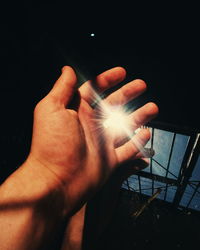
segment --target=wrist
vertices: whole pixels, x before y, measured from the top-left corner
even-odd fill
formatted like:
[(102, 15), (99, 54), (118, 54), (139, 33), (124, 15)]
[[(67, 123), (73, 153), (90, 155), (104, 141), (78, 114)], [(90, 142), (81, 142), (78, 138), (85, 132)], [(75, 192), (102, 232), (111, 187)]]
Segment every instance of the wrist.
[(14, 204), (18, 207), (24, 207), (24, 205), (31, 208), (41, 214), (51, 211), (51, 216), (59, 217), (63, 217), (65, 214), (65, 199), (63, 187), (57, 178), (48, 169), (43, 166), (36, 160), (32, 157), (28, 157), (26, 161), (2, 184), (1, 193), (1, 199), (5, 205), (8, 203)]
[[(46, 239), (53, 239), (53, 236), (56, 231), (62, 224), (64, 217), (64, 201), (62, 188), (52, 174), (53, 173), (47, 171), (47, 169), (41, 167), (37, 162), (28, 158), (22, 166), (17, 169), (0, 187), (0, 206), (1, 210), (0, 215), (0, 223), (2, 227), (0, 238), (0, 249), (10, 249), (14, 247), (16, 249), (47, 249), (46, 244), (50, 241)], [(44, 243), (45, 247), (42, 247)]]

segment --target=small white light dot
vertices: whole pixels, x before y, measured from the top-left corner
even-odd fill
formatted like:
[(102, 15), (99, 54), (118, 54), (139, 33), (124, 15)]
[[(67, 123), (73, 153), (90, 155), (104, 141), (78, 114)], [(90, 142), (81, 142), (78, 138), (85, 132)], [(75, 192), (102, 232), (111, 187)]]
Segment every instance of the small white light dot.
[(93, 33), (91, 33), (90, 36), (93, 37), (96, 35)]

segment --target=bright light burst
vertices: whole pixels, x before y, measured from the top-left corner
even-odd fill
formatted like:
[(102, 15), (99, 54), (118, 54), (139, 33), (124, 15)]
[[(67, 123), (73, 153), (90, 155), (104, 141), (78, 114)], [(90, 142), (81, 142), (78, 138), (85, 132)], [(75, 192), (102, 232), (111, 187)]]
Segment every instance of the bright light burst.
[(141, 141), (134, 136), (135, 134), (139, 132), (140, 128), (133, 131), (133, 127), (134, 121), (130, 117), (129, 110), (125, 109), (122, 105), (112, 105), (107, 103), (102, 97), (98, 95), (91, 85), (90, 86), (90, 91), (91, 99), (95, 105), (97, 110), (98, 110), (98, 116), (97, 114), (98, 124), (99, 124), (98, 129), (107, 131), (108, 133), (114, 140), (120, 137), (127, 137), (132, 142), (133, 146), (136, 146), (144, 157), (148, 158), (153, 156), (154, 154), (153, 148), (152, 150), (144, 148)]
[(102, 124), (104, 128), (108, 130), (110, 134), (115, 137), (128, 134), (127, 133), (127, 131), (130, 131), (131, 133), (130, 120), (128, 116), (128, 115), (122, 107), (116, 106), (110, 106), (106, 105), (106, 109), (103, 110), (102, 119)]

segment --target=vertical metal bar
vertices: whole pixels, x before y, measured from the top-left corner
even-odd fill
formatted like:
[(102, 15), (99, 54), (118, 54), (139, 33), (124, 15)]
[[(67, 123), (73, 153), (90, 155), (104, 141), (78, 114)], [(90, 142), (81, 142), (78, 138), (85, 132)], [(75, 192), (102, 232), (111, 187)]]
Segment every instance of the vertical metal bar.
[[(171, 147), (168, 161), (167, 166), (165, 178), (167, 178), (167, 176), (169, 172), (169, 168), (171, 160), (171, 158), (172, 154), (175, 141), (176, 135), (176, 133), (174, 133), (173, 136)], [(168, 184), (166, 184), (164, 198), (165, 201), (166, 199), (168, 187)]]
[(185, 190), (191, 176), (194, 169), (199, 156), (200, 148), (200, 133), (195, 134), (191, 135), (182, 163), (181, 168), (178, 179), (179, 185), (176, 192), (173, 203), (174, 207), (178, 207), (183, 195), (184, 195)]
[(166, 201), (166, 199), (168, 188), (168, 184), (166, 184), (165, 188), (164, 201)]
[(140, 195), (141, 193), (141, 180), (139, 174), (138, 177), (139, 189)]
[(130, 191), (130, 187), (128, 179), (127, 178), (126, 183), (129, 191)]

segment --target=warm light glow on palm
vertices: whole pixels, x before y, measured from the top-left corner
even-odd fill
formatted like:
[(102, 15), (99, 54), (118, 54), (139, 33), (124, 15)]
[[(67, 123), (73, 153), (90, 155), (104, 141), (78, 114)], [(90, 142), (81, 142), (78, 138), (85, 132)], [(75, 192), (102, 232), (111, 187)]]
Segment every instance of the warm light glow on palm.
[(116, 107), (108, 106), (107, 107), (104, 111), (102, 119), (102, 123), (104, 128), (106, 129), (114, 136), (126, 135), (127, 131), (130, 130), (130, 121), (129, 121), (127, 113), (120, 107)]
[(134, 120), (133, 115), (131, 118), (130, 111), (123, 105), (119, 99), (119, 105), (112, 105), (105, 99), (96, 92), (90, 84), (90, 89), (89, 91), (90, 95), (90, 99), (93, 107), (97, 110), (96, 117), (95, 119), (98, 125), (95, 130), (94, 128), (94, 133), (98, 133), (101, 138), (102, 131), (106, 131), (108, 136), (115, 140), (119, 138), (129, 138), (133, 145), (133, 147), (137, 147), (142, 155), (147, 158), (152, 157), (154, 153), (147, 150), (142, 146), (143, 142), (139, 138), (134, 136), (134, 135), (138, 133), (142, 128), (138, 128), (136, 124), (138, 124)]
[(134, 131), (133, 128), (134, 121), (130, 119), (130, 116), (128, 110), (127, 110), (122, 106), (113, 106), (107, 103), (106, 102), (106, 101), (101, 99), (101, 97), (96, 94), (95, 95), (97, 98), (95, 99), (99, 101), (98, 105), (98, 109), (102, 110), (100, 111), (101, 114), (99, 118), (98, 118), (100, 122), (100, 129), (105, 129), (108, 133), (109, 136), (114, 140), (120, 137), (128, 137), (129, 139), (133, 144), (133, 146), (135, 146), (139, 149), (143, 156), (148, 158), (153, 156), (154, 153), (147, 152), (147, 150), (142, 146), (142, 142), (134, 137), (134, 135), (138, 132), (140, 128)]

